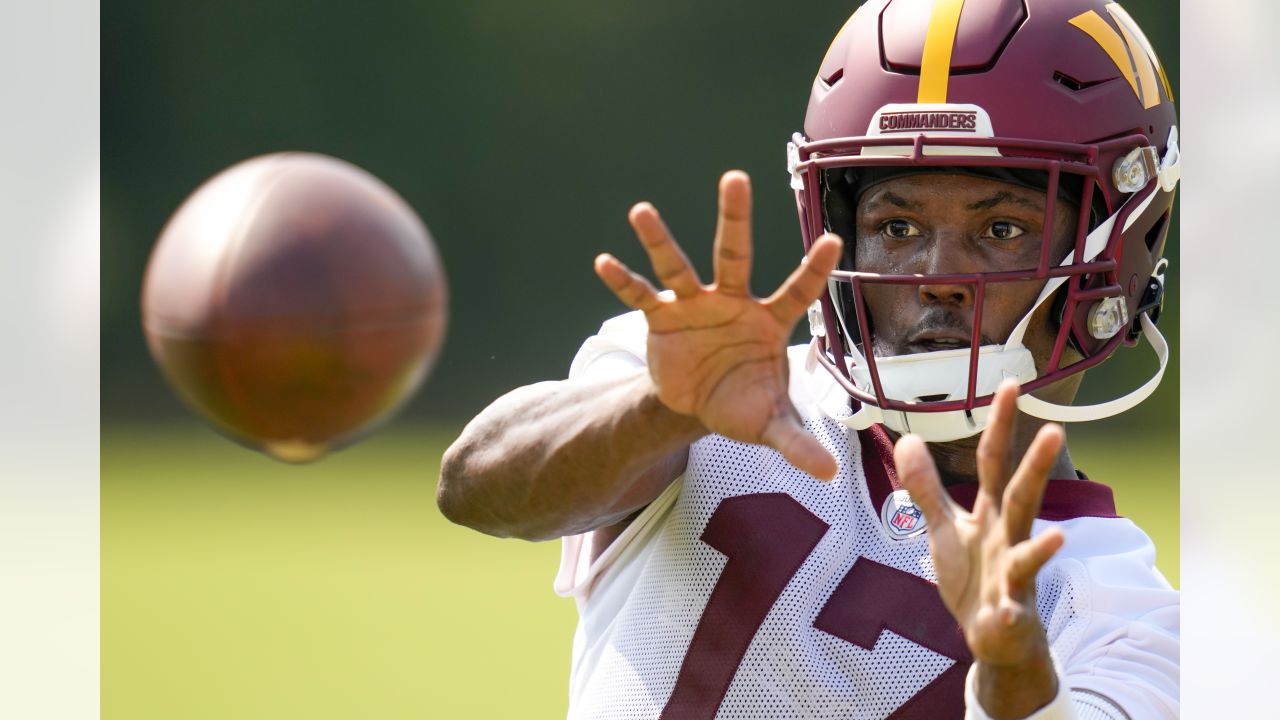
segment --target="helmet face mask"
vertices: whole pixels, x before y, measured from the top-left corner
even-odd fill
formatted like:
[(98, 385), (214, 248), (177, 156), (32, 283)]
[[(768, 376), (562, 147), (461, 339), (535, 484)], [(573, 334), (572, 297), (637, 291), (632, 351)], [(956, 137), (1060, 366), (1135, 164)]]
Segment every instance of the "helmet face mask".
[[(937, 97), (938, 58), (930, 59), (928, 35), (937, 31), (927, 0), (880, 0), (861, 7), (837, 36), (815, 81), (803, 134), (797, 132), (787, 154), (806, 248), (825, 230), (845, 238), (847, 260), (830, 276), (830, 292), (810, 316), (815, 323), (814, 357), (857, 404), (851, 426), (883, 422), (899, 432), (915, 431), (934, 441), (952, 440), (980, 433), (995, 389), (1005, 376), (1022, 383), (1021, 409), (1041, 417), (1071, 421), (1103, 417), (1135, 404), (1152, 391), (1158, 376), (1129, 396), (1089, 409), (1049, 404), (1028, 395), (1101, 363), (1115, 350), (1145, 334), (1163, 360), (1167, 350), (1149, 318), (1140, 317), (1154, 289), (1162, 289), (1162, 249), (1179, 166), (1172, 102), (1150, 77), (1132, 77), (1132, 91), (1101, 40), (1112, 21), (1155, 68), (1159, 66), (1137, 27), (1115, 4), (1076, 0), (1041, 3), (995, 43), (991, 13), (1027, 11), (1020, 3), (966, 0), (954, 27), (954, 57), (990, 57), (984, 67), (952, 69)], [(928, 174), (973, 176), (972, 184), (999, 182), (1036, 191), (1045, 206), (1041, 228), (1062, 227), (1065, 209), (1074, 205), (1074, 232), (1059, 238), (1046, 229), (1033, 255), (1016, 268), (1001, 262), (867, 266), (868, 248), (859, 246), (859, 197), (871, 196), (879, 183)], [(906, 348), (875, 334), (876, 315), (882, 325), (905, 305), (878, 299), (913, 294), (930, 302), (931, 288), (944, 286), (957, 298), (946, 343)], [(987, 298), (1008, 297), (1013, 288), (1041, 288), (1007, 333), (994, 316)], [(881, 64), (884, 57), (903, 58), (903, 39), (917, 35), (925, 46), (918, 73)], [(970, 335), (966, 343), (953, 336), (961, 323)], [(1037, 336), (1037, 358), (1022, 341)], [(963, 323), (955, 321), (959, 304), (969, 306)], [(926, 12), (904, 12), (907, 5), (924, 5)]]
[[(1049, 267), (1058, 266), (1075, 247), (1078, 210), (1074, 201), (1061, 197), (1047, 207), (1043, 191), (969, 173), (946, 171), (933, 173), (898, 175), (859, 189), (856, 226), (837, 231), (851, 240), (845, 270), (862, 273), (861, 301), (845, 304), (851, 312), (866, 311), (871, 336), (857, 349), (883, 357), (969, 347), (977, 337), (982, 346), (1004, 344), (1021, 318), (1036, 310), (1038, 322), (1029, 323), (1023, 342), (1033, 352), (1039, 370), (1048, 365), (1057, 324), (1047, 321), (1054, 302), (1036, 303), (1043, 280), (999, 280), (1003, 277), (1036, 276), (1046, 249)], [(946, 277), (977, 274), (984, 275), (982, 310), (976, 311), (977, 282), (949, 282)], [(922, 276), (928, 283), (893, 284), (876, 280), (881, 275)]]

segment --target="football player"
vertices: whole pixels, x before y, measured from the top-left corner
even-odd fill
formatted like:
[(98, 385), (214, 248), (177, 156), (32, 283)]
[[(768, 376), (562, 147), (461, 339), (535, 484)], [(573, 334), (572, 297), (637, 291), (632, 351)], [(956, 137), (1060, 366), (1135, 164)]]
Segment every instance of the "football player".
[[(629, 215), (664, 292), (608, 254), (596, 258), (597, 275), (633, 312), (608, 321), (576, 354), (568, 380), (527, 386), (500, 398), (471, 422), (444, 457), (438, 502), (449, 518), (494, 535), (565, 539), (557, 590), (576, 599), (580, 613), (570, 685), (571, 718), (1144, 718), (1178, 716), (1179, 596), (1153, 566), (1154, 549), (1146, 534), (1116, 514), (1110, 490), (1075, 470), (1059, 424), (1105, 417), (1137, 404), (1156, 387), (1168, 349), (1155, 324), (1163, 295), (1163, 247), (1180, 166), (1173, 98), (1159, 61), (1139, 28), (1118, 4), (1094, 0), (873, 0), (853, 13), (818, 68), (804, 125), (787, 150), (807, 256), (780, 288), (762, 300), (749, 292), (751, 184), (741, 171), (721, 178), (712, 283), (702, 284), (653, 206), (641, 202)], [(1134, 392), (1098, 405), (1073, 405), (1083, 373), (1123, 345), (1150, 345), (1161, 369)], [(788, 349), (789, 331), (807, 313), (813, 341)]]

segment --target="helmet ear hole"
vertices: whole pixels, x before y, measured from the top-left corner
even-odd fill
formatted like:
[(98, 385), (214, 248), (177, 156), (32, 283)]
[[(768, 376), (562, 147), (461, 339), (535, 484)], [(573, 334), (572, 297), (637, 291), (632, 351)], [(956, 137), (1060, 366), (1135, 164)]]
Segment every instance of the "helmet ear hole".
[[(843, 270), (855, 270), (856, 234), (856, 173), (850, 168), (833, 168), (822, 173), (822, 197), (824, 230), (838, 234), (845, 242), (845, 250), (838, 267)], [(856, 346), (862, 343), (857, 312), (864, 311), (866, 307), (858, 307), (851, 285), (845, 282), (832, 282), (831, 293), (835, 310), (844, 329), (848, 342)]]
[[(858, 322), (858, 311), (851, 284), (844, 282), (833, 282), (829, 284), (835, 312), (838, 316), (837, 320), (842, 326), (847, 341), (854, 346), (861, 344), (861, 334)], [(868, 326), (871, 321), (868, 317)]]
[(846, 243), (846, 253), (847, 269), (852, 269), (853, 245), (856, 235), (856, 208), (855, 187), (850, 178), (852, 172), (846, 168), (836, 168), (823, 173), (822, 195), (824, 224), (826, 230), (838, 234)]
[(1170, 212), (1166, 211), (1152, 226), (1145, 235), (1145, 242), (1148, 250), (1152, 252), (1153, 257), (1160, 257), (1163, 253), (1164, 240), (1167, 234), (1167, 228)]

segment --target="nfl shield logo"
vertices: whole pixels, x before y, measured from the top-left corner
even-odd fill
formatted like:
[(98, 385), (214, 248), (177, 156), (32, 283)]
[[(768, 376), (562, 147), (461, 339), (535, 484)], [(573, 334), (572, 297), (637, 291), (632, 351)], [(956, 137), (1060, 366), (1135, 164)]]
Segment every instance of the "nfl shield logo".
[(921, 535), (926, 530), (926, 521), (922, 512), (910, 497), (906, 490), (900, 490), (893, 491), (886, 499), (882, 511), (882, 520), (888, 535), (895, 539), (905, 539)]
[(891, 521), (891, 525), (901, 531), (909, 531), (913, 529), (916, 523), (921, 518), (921, 513), (919, 509), (913, 506), (899, 508)]

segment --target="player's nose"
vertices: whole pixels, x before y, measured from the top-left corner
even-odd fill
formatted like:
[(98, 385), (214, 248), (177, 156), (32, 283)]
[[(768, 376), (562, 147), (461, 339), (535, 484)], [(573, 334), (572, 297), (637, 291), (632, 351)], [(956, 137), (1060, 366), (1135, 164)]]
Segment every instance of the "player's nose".
[(919, 301), (925, 305), (953, 305), (961, 307), (972, 307), (974, 294), (972, 285), (965, 283), (939, 283), (935, 284), (920, 285), (918, 292)]
[(921, 284), (918, 288), (919, 301), (924, 305), (937, 305), (941, 304), (968, 307), (972, 306), (976, 289), (975, 284), (955, 277), (979, 272), (972, 250), (966, 247), (958, 232), (939, 232), (921, 259), (920, 267), (915, 270), (927, 277), (936, 277), (937, 281)]

